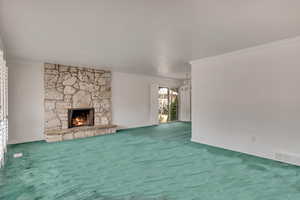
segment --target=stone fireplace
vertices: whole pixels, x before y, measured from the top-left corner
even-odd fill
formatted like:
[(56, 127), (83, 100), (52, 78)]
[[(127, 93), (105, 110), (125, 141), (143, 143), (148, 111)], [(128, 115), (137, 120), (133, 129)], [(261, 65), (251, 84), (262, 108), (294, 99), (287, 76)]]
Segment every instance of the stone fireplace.
[(112, 119), (111, 112), (111, 72), (107, 70), (69, 66), (45, 63), (44, 68), (44, 84), (45, 92), (44, 96), (45, 124), (45, 135), (48, 142), (86, 137), (115, 132), (116, 130), (116, 126), (111, 124)]

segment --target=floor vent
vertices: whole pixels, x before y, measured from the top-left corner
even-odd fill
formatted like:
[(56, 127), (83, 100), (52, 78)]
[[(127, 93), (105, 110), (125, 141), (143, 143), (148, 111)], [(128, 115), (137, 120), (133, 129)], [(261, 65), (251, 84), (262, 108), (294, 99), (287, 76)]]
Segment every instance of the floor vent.
[(300, 156), (296, 154), (288, 153), (280, 152), (276, 152), (275, 155), (275, 159), (280, 161), (294, 164), (300, 165)]
[(14, 156), (14, 158), (19, 158), (23, 156), (23, 153), (16, 153), (12, 156)]

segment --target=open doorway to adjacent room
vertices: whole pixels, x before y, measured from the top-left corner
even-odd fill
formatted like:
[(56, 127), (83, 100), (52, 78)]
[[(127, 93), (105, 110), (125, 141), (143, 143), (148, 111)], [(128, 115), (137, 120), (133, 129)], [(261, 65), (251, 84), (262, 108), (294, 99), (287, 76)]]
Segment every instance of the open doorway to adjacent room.
[(166, 123), (172, 121), (177, 121), (178, 119), (178, 90), (177, 88), (159, 87), (159, 100), (158, 98), (159, 104), (159, 122), (162, 123)]

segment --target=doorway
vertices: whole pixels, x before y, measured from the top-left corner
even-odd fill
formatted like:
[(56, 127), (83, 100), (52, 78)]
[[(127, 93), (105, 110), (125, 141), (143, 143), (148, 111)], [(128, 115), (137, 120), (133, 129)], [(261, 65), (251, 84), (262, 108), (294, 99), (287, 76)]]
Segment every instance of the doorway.
[(159, 87), (159, 100), (158, 98), (159, 104), (159, 123), (165, 123), (178, 120), (178, 90), (177, 88)]

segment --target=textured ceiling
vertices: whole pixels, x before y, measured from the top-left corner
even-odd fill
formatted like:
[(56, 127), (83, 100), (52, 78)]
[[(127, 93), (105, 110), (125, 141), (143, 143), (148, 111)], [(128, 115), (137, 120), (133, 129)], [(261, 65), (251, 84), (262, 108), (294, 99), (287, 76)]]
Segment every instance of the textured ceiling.
[(224, 53), (277, 40), (300, 35), (300, 0), (294, 0), (155, 0), (28, 0), (24, 1), (16, 0), (0, 0), (0, 31), (6, 47), (8, 59), (20, 59), (67, 64), (102, 66), (108, 67), (118, 71), (140, 73), (175, 78), (184, 78), (188, 61)]

